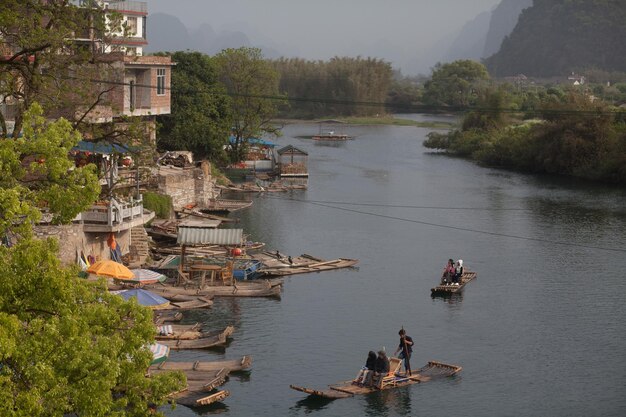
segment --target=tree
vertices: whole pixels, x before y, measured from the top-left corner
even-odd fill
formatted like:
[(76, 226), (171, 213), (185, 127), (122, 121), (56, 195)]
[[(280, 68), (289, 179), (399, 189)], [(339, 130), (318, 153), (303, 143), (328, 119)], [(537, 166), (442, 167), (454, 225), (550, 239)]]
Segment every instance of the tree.
[(271, 64), (263, 59), (260, 49), (243, 47), (238, 49), (227, 49), (215, 56), (220, 77), (232, 99), (232, 132), (235, 140), (232, 146), (231, 160), (238, 161), (243, 159), (248, 140), (266, 133), (278, 135), (280, 131), (270, 122), (277, 113), (278, 105), (284, 102), (283, 97), (279, 95), (279, 73), (272, 68)]
[(151, 416), (149, 406), (162, 404), (166, 395), (181, 386), (181, 374), (168, 374), (145, 378), (145, 372), (151, 361), (151, 354), (145, 344), (155, 336), (151, 310), (108, 293), (104, 282), (94, 283), (78, 278), (76, 269), (61, 267), (56, 256), (57, 245), (54, 239), (44, 241), (27, 239), (10, 248), (0, 247), (0, 414), (15, 416), (59, 416), (71, 413), (82, 416)]
[(23, 416), (58, 416), (72, 413), (82, 416), (150, 416), (148, 405), (163, 403), (167, 394), (180, 388), (184, 378), (179, 374), (147, 379), (144, 374), (152, 358), (145, 346), (154, 339), (154, 327), (149, 309), (109, 294), (104, 283), (93, 283), (78, 278), (78, 269), (62, 267), (57, 256), (58, 248), (56, 240), (37, 240), (32, 235), (32, 223), (39, 218), (41, 208), (49, 209), (56, 223), (68, 222), (94, 201), (100, 190), (93, 165), (77, 169), (68, 158), (68, 152), (77, 143), (79, 136), (66, 120), (47, 123), (42, 116), (42, 109), (35, 104), (24, 114), (23, 137), (0, 139), (0, 235), (17, 237), (17, 243), (10, 247), (0, 245), (0, 415)]
[(449, 106), (464, 107), (470, 105), (475, 104), (477, 96), (477, 90), (481, 87), (479, 82), (489, 80), (489, 74), (485, 66), (477, 62), (469, 60), (460, 60), (444, 64), (439, 63), (435, 66), (430, 80), (425, 83), (424, 89), (423, 100), (425, 104), (437, 106), (445, 105)]
[(0, 235), (12, 232), (27, 236), (32, 222), (38, 221), (42, 209), (51, 212), (53, 223), (67, 223), (83, 210), (90, 206), (97, 197), (100, 191), (95, 166), (75, 167), (74, 162), (68, 158), (68, 153), (78, 142), (79, 136), (67, 120), (61, 119), (52, 123), (46, 123), (40, 106), (36, 104), (24, 115), (23, 137), (15, 139), (0, 139), (0, 214)]
[(224, 86), (218, 81), (216, 63), (209, 56), (196, 52), (177, 52), (172, 55), (173, 61), (177, 63), (172, 72), (172, 84), (176, 87), (172, 92), (172, 114), (158, 117), (160, 124), (159, 146), (169, 150), (188, 150), (193, 152), (196, 157), (219, 161), (224, 159), (224, 147), (227, 143), (231, 125), (230, 118), (230, 100), (226, 93)]

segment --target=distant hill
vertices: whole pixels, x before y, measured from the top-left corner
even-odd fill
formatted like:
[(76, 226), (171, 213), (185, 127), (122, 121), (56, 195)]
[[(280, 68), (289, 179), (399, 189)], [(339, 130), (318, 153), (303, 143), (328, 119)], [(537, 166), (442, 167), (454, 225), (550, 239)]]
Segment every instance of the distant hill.
[(531, 6), (534, 0), (503, 0), (492, 11), (488, 29), (481, 57), (488, 57), (494, 54), (499, 50), (503, 40), (506, 36), (510, 35), (517, 23), (522, 10)]
[(484, 45), (491, 16), (491, 12), (483, 12), (464, 25), (443, 58), (444, 62), (448, 62), (465, 59), (480, 60), (483, 56)]
[(149, 15), (148, 24), (148, 38), (149, 44), (145, 51), (150, 52), (168, 51), (171, 52), (189, 50), (202, 52), (211, 55), (215, 54), (226, 48), (238, 48), (244, 46), (252, 46), (252, 43), (245, 33), (238, 31), (224, 31), (217, 33), (214, 30), (209, 24), (202, 24), (198, 29), (190, 30), (176, 17), (168, 14), (160, 13), (155, 13)]
[(462, 59), (480, 60), (496, 53), (499, 49), (503, 39), (513, 31), (522, 10), (532, 5), (532, 0), (503, 0), (492, 10), (481, 13), (464, 25), (441, 58), (445, 62), (449, 62)]
[(568, 74), (572, 72), (593, 68), (609, 71), (626, 71), (626, 0), (535, 0), (533, 6), (523, 11), (514, 30), (502, 43), (500, 50), (485, 61), (491, 75), (502, 76), (524, 74), (528, 76), (545, 77)]

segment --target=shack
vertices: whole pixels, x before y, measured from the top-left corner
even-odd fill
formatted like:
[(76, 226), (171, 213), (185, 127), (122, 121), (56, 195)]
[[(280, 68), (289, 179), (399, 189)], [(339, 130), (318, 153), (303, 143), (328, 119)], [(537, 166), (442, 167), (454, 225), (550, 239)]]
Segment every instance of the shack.
[(278, 155), (279, 175), (282, 177), (308, 177), (308, 168), (307, 164), (308, 160), (308, 153), (292, 145), (288, 145), (276, 151)]

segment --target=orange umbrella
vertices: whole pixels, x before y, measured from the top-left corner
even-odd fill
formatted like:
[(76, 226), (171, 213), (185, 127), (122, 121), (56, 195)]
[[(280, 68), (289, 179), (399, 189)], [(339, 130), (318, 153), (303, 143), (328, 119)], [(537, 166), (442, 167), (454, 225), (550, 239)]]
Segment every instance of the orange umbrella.
[(129, 279), (134, 277), (134, 274), (127, 267), (122, 264), (111, 260), (103, 260), (95, 263), (88, 268), (86, 272), (102, 276), (107, 276), (120, 279)]

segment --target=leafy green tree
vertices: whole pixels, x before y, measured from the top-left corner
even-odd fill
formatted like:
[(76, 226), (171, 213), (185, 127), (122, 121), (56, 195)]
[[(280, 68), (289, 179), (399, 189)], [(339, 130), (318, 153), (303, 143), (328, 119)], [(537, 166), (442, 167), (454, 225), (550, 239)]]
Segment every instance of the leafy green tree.
[(423, 102), (428, 105), (439, 106), (443, 105), (461, 107), (475, 104), (478, 96), (478, 91), (483, 87), (484, 81), (488, 81), (490, 77), (485, 66), (477, 62), (470, 60), (459, 60), (451, 63), (447, 63), (443, 64), (439, 63), (434, 67), (431, 79), (426, 82), (424, 87)]
[(82, 416), (148, 416), (152, 414), (148, 406), (163, 404), (165, 396), (182, 385), (181, 374), (169, 374), (146, 378), (145, 373), (151, 361), (151, 354), (145, 344), (155, 336), (151, 311), (133, 301), (128, 303), (119, 297), (108, 293), (104, 282), (92, 283), (77, 277), (77, 270), (60, 266), (57, 256), (57, 242), (51, 239), (45, 241), (27, 239), (10, 248), (0, 246), (0, 415), (23, 416), (62, 416), (70, 413)]
[(240, 161), (244, 157), (248, 140), (266, 134), (279, 135), (279, 129), (271, 122), (277, 113), (279, 104), (284, 103), (284, 99), (279, 93), (279, 75), (269, 62), (263, 59), (260, 49), (243, 47), (236, 49), (227, 49), (215, 56), (221, 81), (225, 86), (231, 98), (232, 114), (232, 133), (236, 140), (232, 145), (231, 161)]
[(197, 158), (206, 158), (217, 162), (225, 159), (224, 148), (228, 141), (231, 124), (231, 100), (226, 94), (224, 86), (219, 82), (215, 60), (206, 55), (196, 52), (177, 52), (172, 54), (172, 59), (177, 65), (173, 68), (172, 77), (172, 83), (175, 87), (172, 92), (172, 110), (171, 115), (159, 116), (158, 120), (160, 124), (158, 146), (167, 150), (191, 150)]
[(48, 209), (57, 223), (68, 222), (93, 202), (100, 190), (93, 165), (77, 169), (68, 158), (68, 151), (78, 142), (78, 135), (66, 120), (47, 123), (43, 117), (41, 108), (35, 104), (24, 114), (23, 137), (0, 139), (0, 236), (17, 237), (17, 243), (10, 247), (0, 245), (0, 415), (21, 416), (60, 416), (70, 414), (85, 416), (147, 416), (152, 414), (148, 406), (163, 404), (167, 394), (181, 387), (184, 378), (176, 373), (148, 379), (144, 375), (152, 357), (145, 346), (154, 339), (154, 327), (149, 309), (109, 294), (104, 283), (93, 283), (78, 278), (78, 269), (61, 267), (58, 257), (58, 244), (56, 240), (37, 240), (32, 235), (32, 223), (39, 218), (41, 208)]
[(41, 107), (34, 103), (30, 111), (25, 113), (23, 134), (21, 138), (0, 140), (0, 214), (0, 235), (13, 231), (19, 234), (28, 233), (31, 223), (39, 220), (41, 208), (53, 214), (53, 223), (66, 223), (92, 204), (98, 196), (100, 189), (94, 165), (78, 168), (68, 157), (69, 150), (78, 143), (79, 135), (66, 120), (60, 119), (52, 123), (47, 123), (43, 117)]

